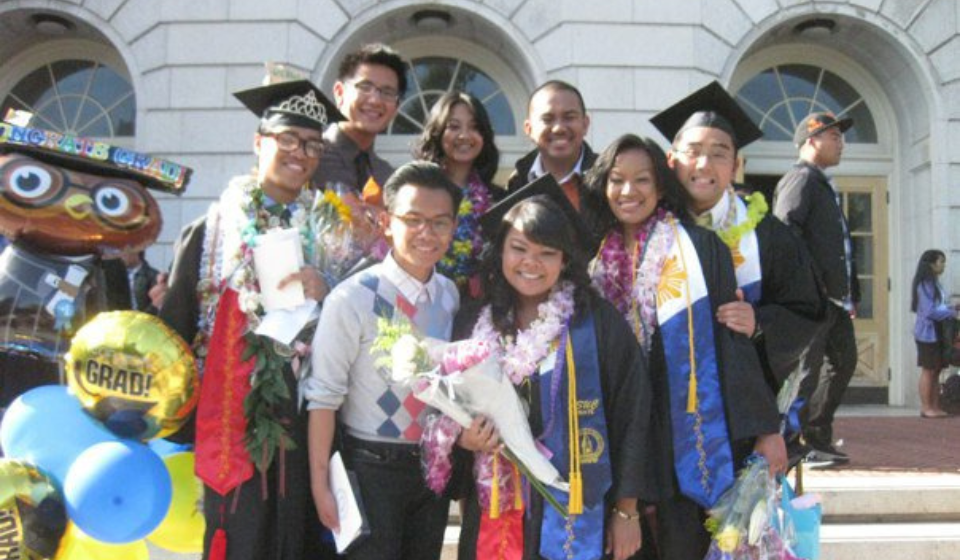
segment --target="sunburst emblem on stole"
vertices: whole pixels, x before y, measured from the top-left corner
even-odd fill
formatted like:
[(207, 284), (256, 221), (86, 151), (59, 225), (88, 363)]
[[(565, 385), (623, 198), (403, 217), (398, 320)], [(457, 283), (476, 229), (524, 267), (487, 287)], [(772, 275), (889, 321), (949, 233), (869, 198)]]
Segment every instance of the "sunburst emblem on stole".
[(741, 252), (738, 245), (730, 248), (734, 266), (735, 269), (739, 269), (746, 261), (746, 259)]
[(687, 278), (686, 271), (676, 255), (672, 255), (666, 259), (664, 263), (659, 284), (658, 285), (657, 295), (658, 307), (673, 299), (681, 297), (684, 284)]

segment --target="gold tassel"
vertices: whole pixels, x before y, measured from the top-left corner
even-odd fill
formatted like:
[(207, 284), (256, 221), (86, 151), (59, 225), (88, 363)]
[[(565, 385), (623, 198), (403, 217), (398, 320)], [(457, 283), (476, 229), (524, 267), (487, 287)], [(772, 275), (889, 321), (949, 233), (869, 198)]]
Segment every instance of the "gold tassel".
[(580, 452), (579, 417), (577, 402), (576, 370), (572, 346), (572, 338), (567, 334), (566, 359), (568, 375), (568, 410), (570, 470), (569, 477), (570, 490), (568, 504), (568, 515), (580, 515), (583, 511), (582, 482)]
[(493, 467), (492, 484), (490, 498), (490, 519), (498, 519), (500, 516), (500, 490), (499, 485), (500, 481), (499, 470), (499, 453), (494, 453), (492, 469)]
[(697, 379), (695, 373), (691, 372), (689, 383), (688, 392), (687, 413), (694, 414), (697, 410), (698, 403), (697, 394)]
[(520, 472), (518, 468), (514, 463), (513, 467), (514, 493), (514, 506), (515, 510), (519, 511), (523, 509), (522, 485)]
[(568, 507), (568, 513), (571, 515), (578, 515), (583, 513), (583, 499), (582, 495), (583, 491), (582, 473), (577, 472), (571, 473), (570, 484), (570, 495)]

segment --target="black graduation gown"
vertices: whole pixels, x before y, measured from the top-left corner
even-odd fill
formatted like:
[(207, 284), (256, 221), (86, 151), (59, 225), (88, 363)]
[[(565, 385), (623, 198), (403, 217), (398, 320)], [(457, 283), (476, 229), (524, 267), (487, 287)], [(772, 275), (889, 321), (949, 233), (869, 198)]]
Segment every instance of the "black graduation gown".
[[(592, 295), (590, 307), (594, 317), (600, 371), (610, 450), (613, 484), (605, 500), (610, 507), (616, 499), (634, 497), (647, 501), (653, 501), (658, 495), (658, 482), (647, 471), (647, 464), (657, 462), (648, 460), (647, 455), (655, 450), (650, 441), (652, 420), (652, 382), (636, 339), (623, 317), (608, 301)], [(464, 486), (466, 501), (460, 537), (459, 559), (474, 559), (481, 515), (471, 469), (462, 469), (468, 481)], [(540, 531), (544, 507), (550, 507), (533, 491), (524, 524), (524, 559), (539, 559)], [(539, 388), (538, 376), (532, 376), (529, 394), (531, 407), (530, 418), (532, 430), (535, 436), (541, 434)], [(457, 319), (454, 334), (462, 338), (469, 336), (479, 309), (464, 309)]]
[[(278, 455), (263, 478), (257, 470), (252, 478), (226, 496), (221, 496), (205, 486), (204, 511), (207, 528), (204, 541), (204, 560), (208, 557), (210, 541), (215, 530), (221, 526), (227, 533), (227, 560), (297, 560), (329, 557), (320, 544), (321, 526), (312, 501), (307, 448), (307, 412), (298, 408), (296, 379), (288, 366), (285, 377), (288, 390), (295, 397), (286, 401), (278, 413), (288, 421), (288, 427), (297, 449), (285, 451), (284, 496), (280, 496), (280, 463)], [(190, 344), (198, 332), (199, 304), (196, 292), (205, 231), (205, 216), (184, 228), (178, 241), (169, 280), (169, 288), (159, 316)], [(177, 440), (193, 442), (194, 423), (193, 418), (178, 435)]]
[[(723, 392), (727, 425), (736, 469), (741, 467), (744, 459), (751, 453), (756, 436), (779, 431), (779, 417), (774, 396), (765, 382), (761, 365), (750, 339), (713, 322), (721, 388)], [(682, 515), (663, 516), (664, 504), (660, 504), (658, 544), (665, 558), (672, 560), (702, 560), (709, 543), (709, 536), (702, 524), (704, 514), (696, 504), (681, 495), (673, 464), (673, 444), (670, 418), (669, 391), (663, 342), (659, 328), (653, 336), (650, 360), (656, 423), (654, 433), (660, 453), (648, 455), (653, 459), (660, 459), (660, 464), (648, 466), (662, 482), (661, 499), (682, 505)], [(737, 285), (729, 248), (711, 231), (686, 223), (685, 227), (698, 254), (710, 300), (712, 312), (715, 317), (719, 305), (735, 300)]]
[(762, 277), (761, 284), (761, 298), (755, 308), (758, 324), (763, 333), (753, 340), (768, 383), (775, 395), (787, 377), (798, 367), (801, 354), (810, 343), (820, 326), (824, 311), (825, 301), (816, 276), (811, 257), (800, 239), (788, 227), (775, 217), (769, 214), (757, 225), (756, 232), (759, 244)]

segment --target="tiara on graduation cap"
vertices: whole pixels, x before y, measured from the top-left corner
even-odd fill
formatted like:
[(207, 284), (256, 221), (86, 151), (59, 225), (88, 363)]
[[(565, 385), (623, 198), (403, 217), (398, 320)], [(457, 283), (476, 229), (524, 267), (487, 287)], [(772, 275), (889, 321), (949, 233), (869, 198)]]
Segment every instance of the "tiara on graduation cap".
[(313, 91), (309, 91), (306, 95), (293, 95), (285, 100), (273, 109), (274, 111), (295, 114), (316, 121), (323, 125), (327, 125), (327, 115), (326, 108)]

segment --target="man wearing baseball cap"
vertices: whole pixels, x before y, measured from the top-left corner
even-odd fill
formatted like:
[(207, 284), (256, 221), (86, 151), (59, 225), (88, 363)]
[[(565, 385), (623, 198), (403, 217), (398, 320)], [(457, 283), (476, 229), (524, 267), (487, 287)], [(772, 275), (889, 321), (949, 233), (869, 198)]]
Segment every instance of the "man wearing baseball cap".
[[(811, 450), (807, 458), (808, 462), (826, 466), (849, 462), (848, 456), (834, 446), (832, 425), (835, 412), (857, 367), (857, 350), (852, 319), (855, 315), (855, 306), (859, 299), (859, 288), (852, 252), (852, 244), (838, 189), (824, 171), (840, 163), (844, 142), (843, 133), (854, 124), (851, 118), (838, 118), (831, 113), (817, 112), (809, 115), (800, 122), (794, 134), (794, 143), (798, 146), (800, 159), (777, 185), (774, 197), (774, 214), (797, 232), (805, 242), (815, 264), (819, 278), (829, 300), (824, 323), (806, 352), (801, 365), (805, 374), (799, 394), (807, 403), (800, 413), (802, 433)], [(821, 372), (824, 356), (830, 363), (833, 371)]]

